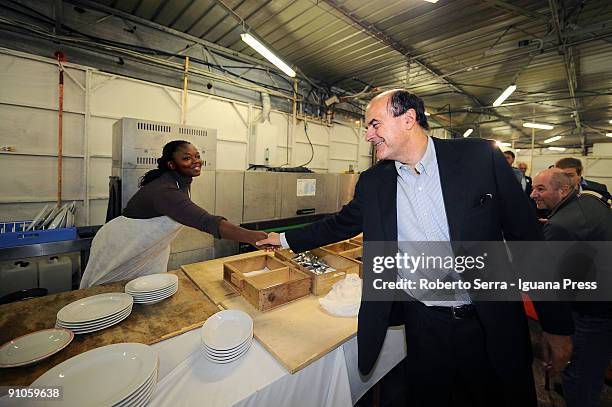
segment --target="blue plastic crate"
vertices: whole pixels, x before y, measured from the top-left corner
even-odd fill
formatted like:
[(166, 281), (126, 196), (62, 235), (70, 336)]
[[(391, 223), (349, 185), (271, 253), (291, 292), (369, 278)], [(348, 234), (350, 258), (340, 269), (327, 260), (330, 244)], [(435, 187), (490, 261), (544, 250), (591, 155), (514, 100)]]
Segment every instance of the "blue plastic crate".
[(46, 230), (42, 230), (24, 231), (32, 221), (17, 221), (15, 222), (0, 222), (0, 248), (12, 247), (33, 244), (46, 243), (59, 241), (72, 240), (77, 238), (77, 227)]

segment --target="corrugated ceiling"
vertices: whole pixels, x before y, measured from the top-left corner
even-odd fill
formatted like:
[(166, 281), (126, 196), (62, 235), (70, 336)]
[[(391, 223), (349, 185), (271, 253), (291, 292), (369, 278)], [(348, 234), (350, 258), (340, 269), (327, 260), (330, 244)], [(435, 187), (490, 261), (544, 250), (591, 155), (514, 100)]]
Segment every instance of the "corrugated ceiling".
[[(553, 131), (536, 131), (537, 141), (559, 134), (566, 136), (554, 145), (580, 145), (580, 138), (576, 136), (575, 108), (571, 99), (559, 40), (548, 1), (504, 0), (440, 0), (435, 4), (419, 0), (172, 0), (99, 0), (100, 3), (255, 57), (260, 57), (239, 39), (244, 27), (249, 27), (284, 59), (310, 77), (352, 92), (358, 92), (367, 84), (378, 87), (407, 87), (423, 97), (440, 125), (451, 125), (458, 131), (474, 126), (480, 130), (473, 133), (504, 140), (517, 139), (524, 141), (530, 138), (530, 130), (521, 128), (523, 120), (532, 119), (557, 125)], [(560, 8), (562, 41), (571, 46), (577, 83), (578, 113), (589, 143), (612, 140), (603, 134), (612, 131), (612, 26), (612, 2), (608, 0), (565, 0)], [(495, 98), (514, 80), (519, 87), (504, 107), (489, 108)], [(519, 47), (519, 41), (531, 40), (530, 45)]]

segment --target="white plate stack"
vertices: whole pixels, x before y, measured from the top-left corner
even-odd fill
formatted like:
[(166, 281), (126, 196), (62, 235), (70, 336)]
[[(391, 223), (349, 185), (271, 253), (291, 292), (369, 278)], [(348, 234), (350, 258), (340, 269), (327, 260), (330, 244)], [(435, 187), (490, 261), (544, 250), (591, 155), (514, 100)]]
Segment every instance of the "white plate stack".
[(229, 363), (238, 359), (248, 351), (252, 343), (253, 337), (253, 320), (247, 313), (237, 310), (225, 310), (217, 313), (208, 318), (201, 330), (201, 337), (203, 344), (203, 352), (207, 359), (214, 363)]
[(139, 277), (127, 283), (125, 287), (125, 292), (134, 298), (134, 303), (141, 304), (154, 304), (172, 296), (178, 291), (178, 279), (177, 275), (169, 273), (160, 273)]
[(83, 334), (101, 330), (116, 324), (127, 318), (131, 312), (134, 300), (130, 295), (123, 293), (106, 293), (92, 296), (75, 301), (63, 307), (57, 314), (56, 327), (65, 328), (70, 330), (76, 334)]
[[(63, 392), (63, 398), (60, 404), (70, 406), (145, 406), (151, 398), (157, 383), (158, 371), (158, 355), (150, 346), (138, 343), (119, 343), (93, 349), (73, 357), (47, 371), (34, 382), (31, 386), (52, 387), (62, 386)], [(42, 405), (57, 406), (57, 401), (37, 402)]]

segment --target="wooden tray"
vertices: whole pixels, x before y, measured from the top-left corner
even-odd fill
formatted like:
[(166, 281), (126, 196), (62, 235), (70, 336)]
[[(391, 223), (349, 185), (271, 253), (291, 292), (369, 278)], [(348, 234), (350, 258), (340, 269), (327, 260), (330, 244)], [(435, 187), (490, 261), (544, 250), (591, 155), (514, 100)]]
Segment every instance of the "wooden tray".
[[(226, 282), (231, 285), (255, 307), (261, 311), (266, 311), (310, 294), (311, 284), (311, 276), (276, 259), (270, 254), (261, 254), (250, 258), (229, 261), (224, 264), (223, 277)], [(270, 271), (262, 272), (263, 268)]]
[(226, 283), (223, 278), (223, 269), (224, 263), (228, 261), (247, 258), (260, 255), (263, 251), (255, 251), (206, 261), (181, 266), (181, 268), (193, 282), (213, 303), (219, 305), (222, 301), (239, 295), (231, 285)]
[(292, 260), (291, 259), (291, 264), (298, 268), (312, 277), (312, 293), (317, 296), (326, 294), (330, 291), (333, 284), (345, 278), (347, 274), (359, 274), (360, 270), (359, 263), (351, 259), (334, 254), (322, 249), (314, 249), (309, 252), (323, 259), (327, 264), (335, 269), (335, 271), (322, 274), (316, 274), (309, 269), (299, 265)]
[[(18, 385), (27, 386), (50, 368), (76, 355), (92, 349), (110, 344), (124, 342), (134, 342), (152, 344), (200, 327), (209, 316), (219, 311), (218, 307), (209, 300), (190, 280), (181, 270), (173, 271), (179, 278), (179, 290), (175, 295), (156, 304), (149, 305), (135, 304), (129, 317), (118, 324), (103, 330), (83, 335), (77, 335), (70, 345), (61, 351), (37, 364), (31, 366), (2, 369), (0, 376), (0, 385)], [(0, 306), (0, 345), (19, 336), (38, 330), (54, 327), (57, 313), (62, 307), (76, 300), (98, 294), (112, 292), (124, 292), (125, 281), (83, 289), (61, 293)]]
[(274, 256), (282, 261), (289, 263), (290, 263), (292, 258), (296, 255), (291, 249), (279, 249), (274, 251)]
[(250, 274), (257, 273), (266, 268), (270, 270), (277, 270), (288, 269), (288, 265), (276, 259), (271, 255), (265, 254), (259, 254), (259, 255), (243, 259), (233, 260), (225, 262), (223, 266), (223, 279), (230, 284), (240, 292), (244, 289), (244, 279)]
[(359, 274), (360, 278), (363, 278), (363, 263), (361, 259), (362, 259), (363, 253), (363, 247), (359, 247), (357, 248), (349, 251), (342, 254), (342, 256), (352, 260), (359, 264)]
[(349, 243), (350, 242), (357, 245), (362, 246), (363, 246), (363, 234), (360, 234), (355, 237), (350, 239), (349, 238)]
[(322, 249), (334, 254), (343, 255), (348, 252), (354, 251), (354, 250), (359, 248), (359, 245), (354, 244), (347, 241), (342, 241), (344, 242), (339, 242), (328, 245), (322, 247)]

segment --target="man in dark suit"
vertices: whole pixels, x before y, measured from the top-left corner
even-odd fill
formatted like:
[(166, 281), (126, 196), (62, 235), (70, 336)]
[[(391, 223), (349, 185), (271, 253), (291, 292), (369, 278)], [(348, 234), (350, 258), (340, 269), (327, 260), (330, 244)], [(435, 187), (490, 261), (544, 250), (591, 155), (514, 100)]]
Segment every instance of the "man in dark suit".
[(519, 162), (517, 165), (518, 170), (522, 173), (525, 180), (526, 184), (525, 192), (527, 196), (531, 196), (532, 186), (532, 178), (526, 174), (528, 167), (526, 163), (524, 162)]
[[(354, 198), (337, 214), (303, 228), (277, 235), (273, 233), (257, 244), (282, 245), (298, 252), (349, 238), (363, 232), (364, 243), (377, 242), (542, 240), (542, 236), (534, 212), (502, 153), (490, 141), (478, 139), (442, 140), (427, 136), (428, 125), (423, 103), (418, 97), (404, 90), (395, 90), (380, 94), (371, 101), (366, 111), (367, 141), (373, 144), (379, 162), (361, 175), (355, 188)], [(376, 362), (388, 328), (394, 321), (393, 315), (399, 315), (405, 326), (407, 346), (406, 373), (407, 398), (412, 406), (535, 406), (536, 402), (531, 365), (532, 359), (527, 322), (520, 302), (473, 302), (465, 292), (457, 292), (454, 301), (431, 302), (427, 301), (362, 300), (358, 318), (359, 369), (364, 375), (371, 371)], [(549, 302), (538, 309), (544, 332), (545, 352), (555, 371), (560, 371), (570, 356), (572, 326), (570, 312)], [(371, 287), (376, 276), (364, 262), (364, 293)]]
[(585, 191), (592, 191), (600, 195), (600, 199), (609, 206), (612, 199), (612, 196), (608, 190), (606, 185), (589, 180), (587, 180), (582, 177), (583, 167), (580, 159), (572, 157), (567, 157), (559, 160), (555, 163), (555, 167), (562, 169), (571, 179), (574, 187), (580, 192)]
[[(571, 362), (563, 372), (563, 380), (564, 396), (568, 407), (594, 407), (599, 406), (605, 371), (612, 356), (612, 302), (576, 302), (572, 304), (575, 325), (574, 344)], [(552, 210), (544, 227), (545, 240), (554, 241), (593, 241), (597, 242), (612, 241), (612, 213), (600, 199), (588, 194), (578, 194), (574, 188), (570, 177), (558, 168), (543, 170), (534, 179), (534, 188), (532, 195), (539, 207)], [(572, 264), (569, 268), (578, 273), (587, 272), (592, 266), (592, 258), (581, 256), (579, 264)]]

